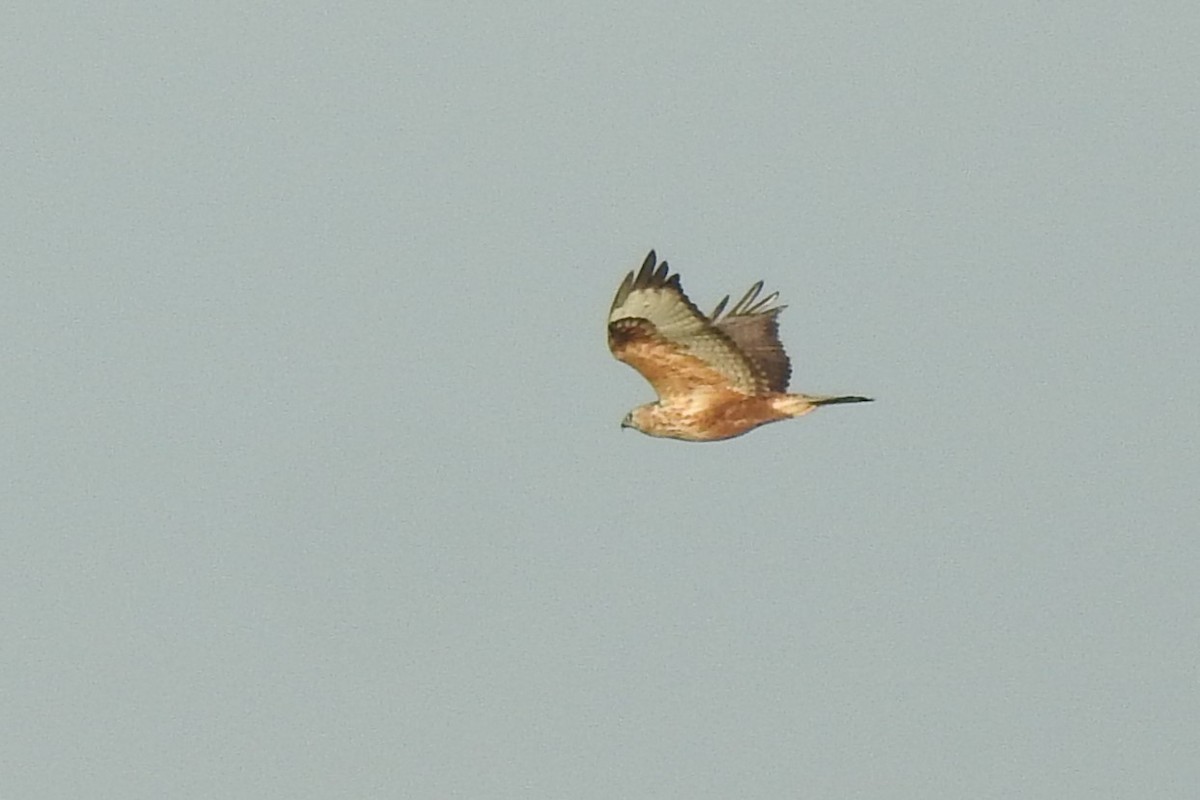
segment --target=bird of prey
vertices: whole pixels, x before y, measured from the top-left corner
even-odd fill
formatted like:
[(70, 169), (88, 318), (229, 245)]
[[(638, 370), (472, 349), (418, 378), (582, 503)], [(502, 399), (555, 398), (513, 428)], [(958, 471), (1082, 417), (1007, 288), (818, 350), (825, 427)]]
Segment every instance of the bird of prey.
[(763, 283), (756, 282), (740, 301), (727, 310), (727, 295), (707, 317), (684, 295), (678, 274), (671, 274), (666, 261), (657, 264), (656, 254), (652, 249), (637, 274), (631, 271), (619, 287), (608, 317), (608, 345), (614, 356), (637, 370), (655, 389), (659, 401), (639, 406), (630, 411), (621, 424), (652, 436), (692, 441), (714, 441), (736, 437), (764, 424), (804, 415), (823, 405), (868, 402), (872, 399), (858, 396), (807, 395), (787, 392), (791, 365), (778, 337), (778, 292), (760, 299)]

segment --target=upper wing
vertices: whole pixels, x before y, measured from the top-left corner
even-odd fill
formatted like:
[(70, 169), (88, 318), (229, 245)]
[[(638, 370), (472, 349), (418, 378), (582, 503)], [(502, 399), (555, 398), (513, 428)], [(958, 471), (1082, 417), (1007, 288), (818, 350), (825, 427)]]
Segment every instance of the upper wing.
[(651, 384), (661, 399), (709, 391), (735, 391), (747, 395), (757, 394), (768, 387), (762, 372), (740, 349), (728, 333), (715, 326), (688, 299), (681, 288), (678, 274), (670, 275), (667, 262), (656, 265), (655, 252), (651, 251), (637, 274), (629, 272), (618, 290), (608, 317), (608, 341), (614, 356), (636, 368)]
[(783, 392), (787, 390), (791, 372), (790, 362), (778, 337), (778, 315), (786, 306), (772, 305), (778, 300), (778, 293), (773, 293), (762, 299), (758, 299), (764, 284), (760, 281), (753, 285), (738, 303), (721, 318), (721, 314), (728, 303), (728, 295), (721, 301), (710, 316), (712, 323), (732, 340), (737, 347), (754, 365), (770, 391)]

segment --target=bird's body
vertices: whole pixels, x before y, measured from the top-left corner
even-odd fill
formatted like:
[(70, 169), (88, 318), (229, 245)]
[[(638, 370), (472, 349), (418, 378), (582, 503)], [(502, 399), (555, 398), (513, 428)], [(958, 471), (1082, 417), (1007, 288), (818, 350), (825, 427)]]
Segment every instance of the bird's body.
[(692, 441), (713, 441), (736, 437), (766, 423), (801, 416), (825, 404), (868, 402), (869, 398), (854, 396), (815, 396), (787, 392), (791, 364), (777, 337), (777, 316), (783, 307), (775, 305), (777, 293), (758, 300), (763, 285), (759, 281), (723, 316), (729, 297), (722, 300), (711, 315), (705, 316), (685, 297), (677, 274), (671, 275), (665, 261), (656, 267), (656, 256), (652, 250), (636, 275), (630, 271), (618, 291), (608, 317), (608, 342), (615, 357), (640, 371), (658, 393), (659, 401), (634, 408), (622, 424), (650, 435)]

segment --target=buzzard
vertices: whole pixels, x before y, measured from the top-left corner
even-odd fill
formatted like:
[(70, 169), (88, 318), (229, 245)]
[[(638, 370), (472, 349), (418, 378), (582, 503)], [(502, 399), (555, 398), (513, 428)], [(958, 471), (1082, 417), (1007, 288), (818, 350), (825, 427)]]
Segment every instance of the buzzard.
[(608, 344), (614, 356), (637, 370), (655, 389), (659, 401), (635, 407), (622, 421), (622, 428), (631, 427), (648, 435), (692, 441), (713, 441), (736, 437), (764, 424), (809, 413), (820, 406), (871, 401), (867, 397), (809, 395), (786, 392), (792, 367), (778, 338), (778, 292), (760, 299), (763, 283), (757, 281), (741, 299), (727, 311), (728, 295), (706, 316), (684, 295), (678, 274), (670, 274), (666, 260), (657, 264), (655, 252), (651, 250), (638, 273), (629, 272), (617, 291), (608, 318)]

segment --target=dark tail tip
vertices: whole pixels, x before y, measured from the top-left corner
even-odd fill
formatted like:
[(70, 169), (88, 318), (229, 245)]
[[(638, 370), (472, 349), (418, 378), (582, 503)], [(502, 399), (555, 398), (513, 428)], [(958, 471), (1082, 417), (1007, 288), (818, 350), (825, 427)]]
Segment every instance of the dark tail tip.
[(813, 405), (820, 406), (824, 405), (845, 404), (852, 403), (873, 402), (875, 399), (859, 396), (839, 396), (810, 401)]

